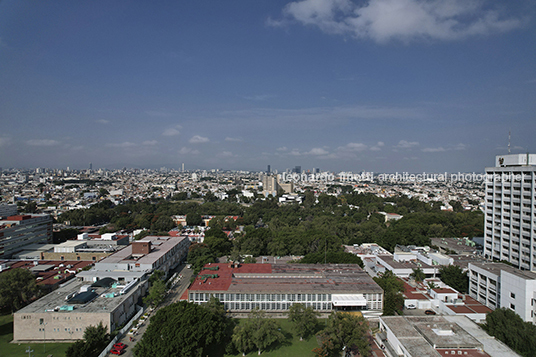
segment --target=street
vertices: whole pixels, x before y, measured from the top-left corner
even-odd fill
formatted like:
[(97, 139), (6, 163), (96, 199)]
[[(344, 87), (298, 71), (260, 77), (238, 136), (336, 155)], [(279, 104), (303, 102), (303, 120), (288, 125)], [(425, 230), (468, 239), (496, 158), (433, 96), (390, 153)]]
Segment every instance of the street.
[[(122, 355), (126, 357), (133, 357), (133, 348), (142, 337), (145, 332), (150, 321), (150, 317), (160, 309), (178, 301), (189, 285), (193, 273), (191, 269), (186, 269), (186, 264), (182, 264), (169, 274), (172, 275), (176, 272), (183, 275), (181, 281), (176, 285), (171, 290), (166, 296), (163, 301), (156, 309), (151, 312), (147, 321), (140, 326), (135, 336), (127, 334), (123, 335), (117, 342), (121, 342), (127, 345), (127, 347)], [(134, 341), (129, 341), (131, 336)], [(108, 355), (113, 356), (110, 352)]]

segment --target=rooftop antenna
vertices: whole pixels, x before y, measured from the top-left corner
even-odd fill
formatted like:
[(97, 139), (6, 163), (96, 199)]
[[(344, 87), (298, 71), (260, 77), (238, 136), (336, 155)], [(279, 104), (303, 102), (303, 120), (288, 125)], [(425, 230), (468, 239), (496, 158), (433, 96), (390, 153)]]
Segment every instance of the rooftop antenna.
[(508, 144), (508, 154), (512, 153), (511, 152), (511, 132), (509, 129)]

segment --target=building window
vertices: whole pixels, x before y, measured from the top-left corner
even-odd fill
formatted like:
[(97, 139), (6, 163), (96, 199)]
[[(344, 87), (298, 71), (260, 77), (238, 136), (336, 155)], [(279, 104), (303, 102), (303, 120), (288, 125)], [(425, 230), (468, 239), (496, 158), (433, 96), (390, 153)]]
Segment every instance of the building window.
[(44, 321), (43, 317), (42, 319), (41, 317), (39, 323), (41, 325), (43, 325)]
[(515, 299), (515, 293), (511, 292), (510, 294), (511, 298)]
[(515, 311), (515, 305), (514, 304), (510, 304), (510, 308)]

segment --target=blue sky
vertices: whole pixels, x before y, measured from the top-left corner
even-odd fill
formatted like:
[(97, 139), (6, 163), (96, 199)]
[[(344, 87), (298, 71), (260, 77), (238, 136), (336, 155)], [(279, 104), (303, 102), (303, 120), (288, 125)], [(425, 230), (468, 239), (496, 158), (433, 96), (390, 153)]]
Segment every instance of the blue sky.
[(147, 167), (178, 167), (184, 162), (187, 169), (208, 168), (262, 170), (268, 165), (281, 171), (299, 164), (304, 169), (388, 172), (435, 172), (480, 171), (494, 163), (494, 155), (506, 153), (509, 129), (512, 133), (512, 152), (536, 152), (536, 5), (533, 1), (439, 0), (405, 0), (203, 1), (43, 1), (3, 0), (0, 7), (0, 167), (20, 167), (87, 168), (92, 161), (94, 168)]

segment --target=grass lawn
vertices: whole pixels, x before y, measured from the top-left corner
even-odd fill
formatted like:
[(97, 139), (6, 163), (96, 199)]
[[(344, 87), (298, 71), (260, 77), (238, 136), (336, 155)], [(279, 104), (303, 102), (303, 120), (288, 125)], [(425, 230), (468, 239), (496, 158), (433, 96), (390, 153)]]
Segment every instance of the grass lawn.
[[(282, 343), (275, 344), (266, 351), (262, 352), (261, 356), (270, 357), (281, 357), (314, 356), (313, 349), (319, 346), (316, 337), (312, 336), (307, 340), (300, 341), (298, 336), (295, 335), (293, 328), (292, 323), (286, 319), (274, 319), (281, 327), (282, 331), (286, 338)], [(319, 319), (319, 326), (318, 331), (322, 330), (325, 326), (325, 319)], [(256, 349), (247, 355), (250, 357), (258, 356)], [(242, 356), (242, 354), (240, 353), (236, 355), (225, 355), (228, 357)]]
[[(30, 347), (33, 352), (30, 354), (34, 357), (46, 357), (50, 355), (57, 357), (61, 357), (65, 356), (65, 352), (71, 343), (38, 343), (14, 344), (9, 342), (13, 340), (13, 315), (0, 315), (0, 356), (13, 357), (28, 357), (28, 353), (24, 352)], [(46, 347), (46, 353), (44, 350)]]

